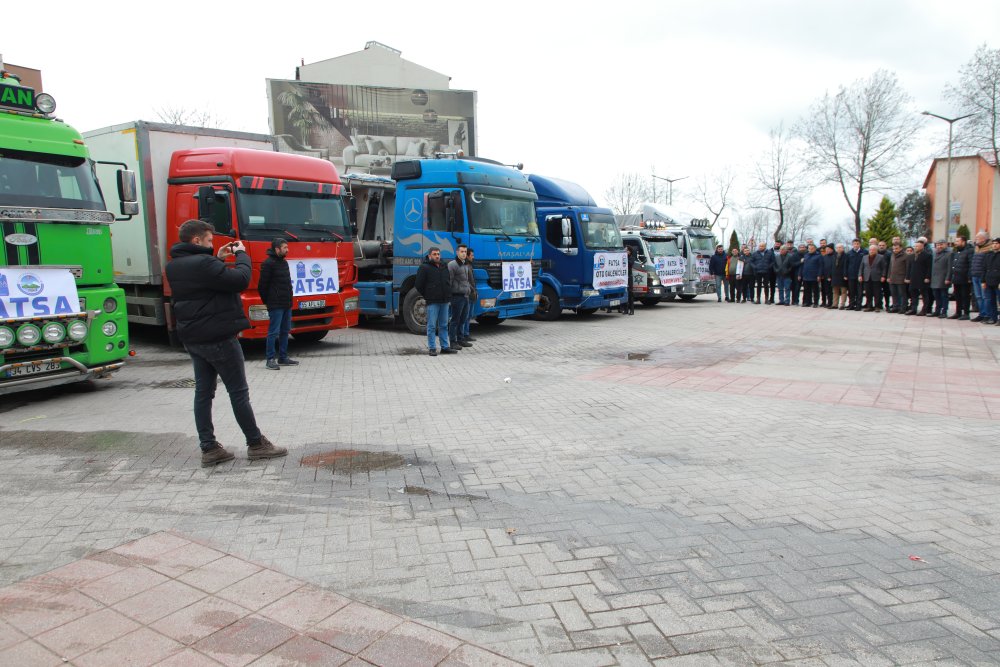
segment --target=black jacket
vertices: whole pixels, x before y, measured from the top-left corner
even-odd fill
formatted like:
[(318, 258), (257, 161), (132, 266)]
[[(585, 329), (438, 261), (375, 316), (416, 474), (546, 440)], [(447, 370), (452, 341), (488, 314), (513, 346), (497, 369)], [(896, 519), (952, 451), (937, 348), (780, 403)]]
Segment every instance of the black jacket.
[(791, 277), (794, 275), (796, 267), (795, 266), (796, 257), (789, 253), (783, 255), (779, 253), (775, 257), (775, 271), (777, 276), (782, 278)]
[(831, 281), (832, 287), (842, 287), (847, 284), (848, 274), (849, 258), (846, 252), (839, 254), (835, 252), (833, 256), (832, 268), (831, 273), (827, 276)]
[(913, 261), (910, 267), (908, 278), (910, 279), (910, 286), (920, 288), (929, 287), (929, 282), (932, 276), (933, 260), (933, 255), (925, 249), (923, 251), (914, 253), (913, 257)]
[(293, 304), (293, 293), (289, 266), (287, 260), (283, 257), (278, 257), (272, 249), (268, 249), (268, 257), (261, 266), (258, 284), (258, 290), (264, 304), (270, 309), (290, 309)]
[(849, 280), (856, 280), (859, 273), (862, 259), (866, 257), (867, 253), (863, 250), (859, 248), (856, 252), (853, 247), (851, 249), (846, 251), (847, 263), (846, 272)]
[(951, 256), (951, 263), (949, 280), (954, 284), (966, 284), (970, 283), (971, 277), (971, 262), (974, 251), (972, 247), (967, 243), (965, 247), (961, 249), (956, 246), (953, 250)]
[(709, 260), (709, 271), (711, 275), (725, 277), (727, 257), (725, 254), (714, 253)]
[(991, 288), (997, 288), (1000, 284), (1000, 253), (994, 251), (990, 251), (985, 253), (979, 253), (984, 255), (984, 275), (981, 281)]
[(174, 245), (170, 251), (171, 258), (166, 267), (166, 274), (172, 294), (173, 311), (176, 322), (177, 335), (183, 343), (208, 343), (221, 341), (234, 336), (240, 331), (250, 328), (250, 323), (244, 313), (239, 294), (249, 286), (252, 270), (250, 257), (244, 252), (237, 253), (235, 265), (230, 269), (224, 261), (213, 255), (212, 248), (182, 242)]
[(443, 262), (436, 265), (426, 258), (417, 271), (415, 285), (417, 292), (424, 298), (427, 303), (449, 303), (451, 295), (451, 290), (449, 272), (447, 267)]

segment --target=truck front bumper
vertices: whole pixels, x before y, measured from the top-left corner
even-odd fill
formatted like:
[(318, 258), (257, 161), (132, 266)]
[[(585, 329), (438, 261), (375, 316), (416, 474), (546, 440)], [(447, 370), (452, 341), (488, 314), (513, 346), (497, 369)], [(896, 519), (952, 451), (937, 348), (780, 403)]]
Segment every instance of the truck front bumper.
[[(93, 367), (88, 367), (76, 360), (69, 357), (54, 357), (49, 359), (39, 360), (32, 362), (19, 362), (0, 365), (0, 395), (23, 391), (45, 388), (106, 377), (125, 366), (125, 361), (120, 361)], [(16, 378), (6, 378), (6, 372), (17, 367), (48, 362), (63, 362), (69, 364), (73, 367), (50, 372), (42, 372)]]

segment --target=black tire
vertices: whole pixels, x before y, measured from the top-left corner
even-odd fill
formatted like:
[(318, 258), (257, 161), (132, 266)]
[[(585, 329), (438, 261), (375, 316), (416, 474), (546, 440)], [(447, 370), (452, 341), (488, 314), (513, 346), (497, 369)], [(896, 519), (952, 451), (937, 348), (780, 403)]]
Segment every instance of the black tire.
[(503, 323), (506, 318), (502, 318), (496, 315), (481, 315), (476, 317), (476, 321), (481, 325), (488, 326), (497, 326)]
[(322, 331), (314, 331), (294, 333), (292, 335), (295, 341), (308, 344), (317, 343), (323, 339), (329, 333), (326, 329)]
[(655, 306), (662, 300), (658, 297), (656, 298), (643, 298), (639, 300), (644, 306), (649, 307)]
[(592, 315), (597, 312), (598, 308), (581, 308), (576, 311), (578, 316), (588, 316)]
[(558, 296), (554, 289), (548, 285), (544, 285), (540, 299), (534, 315), (535, 320), (550, 322), (556, 320), (560, 317), (562, 309), (560, 305)]
[(691, 301), (695, 299), (697, 295), (687, 295), (681, 294), (683, 295), (679, 295), (681, 300), (686, 302)]
[(426, 303), (423, 297), (414, 289), (410, 289), (406, 294), (403, 300), (402, 315), (404, 323), (408, 331), (417, 335), (426, 335), (427, 327)]

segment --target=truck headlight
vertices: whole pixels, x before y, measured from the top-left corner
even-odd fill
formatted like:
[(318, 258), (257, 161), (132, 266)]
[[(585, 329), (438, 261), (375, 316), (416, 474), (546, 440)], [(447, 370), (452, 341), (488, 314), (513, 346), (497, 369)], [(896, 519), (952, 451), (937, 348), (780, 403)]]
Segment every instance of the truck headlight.
[(107, 297), (103, 302), (103, 311), (108, 314), (113, 313), (118, 309), (118, 303), (116, 299), (112, 297)]
[(658, 286), (661, 284), (659, 279), (657, 278), (651, 278), (650, 281), (650, 285), (654, 286)]
[(109, 321), (102, 324), (102, 331), (105, 335), (109, 337), (115, 335), (117, 332), (117, 325), (113, 322)]
[(269, 314), (265, 305), (250, 305), (248, 312), (250, 321), (265, 321), (269, 320)]
[(495, 297), (490, 299), (480, 299), (480, 306), (484, 309), (490, 309), (496, 307), (496, 301)]
[(35, 98), (35, 104), (38, 110), (46, 114), (50, 114), (54, 112), (56, 108), (56, 103), (53, 97), (46, 93), (40, 93)]
[(344, 303), (344, 310), (348, 312), (358, 310), (359, 305), (359, 301), (358, 297), (354, 297), (347, 299)]
[(15, 335), (13, 330), (5, 326), (0, 328), (0, 349), (4, 349), (12, 346), (15, 340)]
[(17, 341), (24, 346), (32, 346), (38, 344), (41, 339), (41, 330), (35, 324), (25, 324), (18, 328), (16, 335)]
[(537, 303), (539, 303), (541, 299), (541, 295), (539, 294), (535, 294), (533, 298), (533, 301)]
[(598, 290), (590, 289), (581, 290), (583, 298), (599, 296), (600, 292)]
[(84, 340), (87, 336), (88, 331), (85, 323), (78, 320), (70, 323), (67, 327), (68, 336), (72, 340), (78, 342)]
[(60, 342), (66, 337), (66, 330), (59, 322), (52, 322), (45, 325), (42, 330), (42, 336), (46, 343), (55, 344)]

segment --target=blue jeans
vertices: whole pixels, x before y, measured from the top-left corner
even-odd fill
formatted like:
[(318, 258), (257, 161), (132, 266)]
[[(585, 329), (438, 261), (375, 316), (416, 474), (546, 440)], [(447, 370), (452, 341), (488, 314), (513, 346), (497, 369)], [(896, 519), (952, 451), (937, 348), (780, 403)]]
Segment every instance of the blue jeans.
[(723, 278), (719, 276), (714, 276), (716, 293), (718, 301), (721, 301), (723, 297)]
[(469, 305), (464, 322), (462, 323), (461, 332), (461, 339), (466, 340), (471, 337), (470, 330), (470, 325), (475, 304), (475, 300), (479, 297), (474, 297), (474, 299), (470, 300)]
[(462, 330), (468, 318), (469, 304), (469, 300), (466, 296), (453, 294), (451, 298), (450, 311), (450, 320), (448, 330), (449, 340), (457, 344), (463, 339)]
[(940, 315), (946, 315), (948, 310), (949, 304), (948, 288), (934, 288), (933, 291), (935, 302), (935, 307), (934, 312)]
[(276, 345), (277, 343), (278, 359), (288, 359), (288, 340), (292, 322), (291, 315), (291, 309), (268, 308), (269, 322), (266, 344), (266, 358), (270, 360), (275, 358)]
[(449, 347), (448, 329), (449, 325), (449, 303), (427, 303), (426, 306), (428, 347), (432, 350), (436, 348), (436, 338), (440, 340), (441, 349), (445, 349)]
[(217, 379), (221, 377), (229, 396), (234, 415), (248, 443), (259, 441), (261, 434), (256, 422), (249, 398), (249, 390), (246, 378), (243, 351), (235, 336), (222, 341), (213, 343), (187, 343), (186, 348), (193, 362), (195, 379), (194, 418), (202, 451), (212, 450), (217, 444), (212, 419), (212, 405), (217, 385)]
[(792, 281), (792, 277), (778, 277), (777, 282), (779, 294), (779, 303), (786, 305), (790, 303)]
[(996, 320), (998, 315), (997, 306), (997, 301), (999, 290), (995, 287), (988, 286), (982, 289), (983, 296), (980, 314), (984, 319), (992, 320)]
[(973, 296), (976, 302), (979, 313), (982, 314), (983, 310), (983, 299), (982, 276), (971, 276), (972, 287), (973, 291)]

